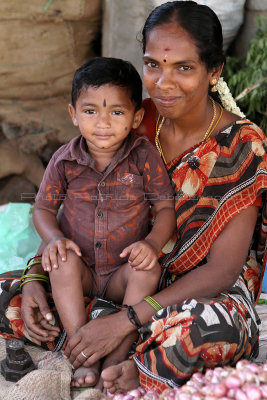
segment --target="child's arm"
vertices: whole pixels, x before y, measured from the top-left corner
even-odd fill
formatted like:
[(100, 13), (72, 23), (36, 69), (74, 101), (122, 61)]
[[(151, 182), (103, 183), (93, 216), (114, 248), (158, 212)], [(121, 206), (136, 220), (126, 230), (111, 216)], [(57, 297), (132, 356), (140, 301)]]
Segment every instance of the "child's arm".
[(67, 256), (66, 250), (69, 249), (73, 250), (78, 256), (81, 256), (81, 251), (78, 245), (71, 240), (65, 237), (63, 233), (59, 228), (56, 216), (56, 212), (53, 210), (42, 208), (34, 207), (33, 216), (34, 223), (37, 230), (43, 240), (46, 244), (46, 248), (43, 252), (42, 259), (42, 264), (45, 271), (50, 271), (54, 268), (58, 268), (58, 256), (61, 256), (62, 261), (66, 261)]
[(129, 255), (128, 261), (135, 270), (148, 270), (153, 268), (156, 264), (161, 250), (173, 234), (176, 226), (176, 220), (173, 200), (163, 200), (155, 203), (154, 207), (156, 214), (155, 221), (151, 231), (143, 241), (136, 242), (125, 248), (120, 255), (122, 257)]

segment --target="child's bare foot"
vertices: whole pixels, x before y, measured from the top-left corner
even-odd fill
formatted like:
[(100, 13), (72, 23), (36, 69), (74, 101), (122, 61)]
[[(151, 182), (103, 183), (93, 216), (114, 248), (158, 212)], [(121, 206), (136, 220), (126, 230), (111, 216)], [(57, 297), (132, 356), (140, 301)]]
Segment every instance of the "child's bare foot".
[(122, 392), (138, 388), (139, 384), (139, 377), (138, 370), (134, 361), (132, 360), (127, 360), (115, 365), (109, 366), (102, 371), (101, 376), (104, 382), (104, 387), (111, 393)]
[(74, 375), (72, 379), (72, 386), (76, 387), (95, 386), (99, 380), (99, 370), (100, 364), (98, 363), (91, 367), (84, 367), (82, 366), (75, 370)]

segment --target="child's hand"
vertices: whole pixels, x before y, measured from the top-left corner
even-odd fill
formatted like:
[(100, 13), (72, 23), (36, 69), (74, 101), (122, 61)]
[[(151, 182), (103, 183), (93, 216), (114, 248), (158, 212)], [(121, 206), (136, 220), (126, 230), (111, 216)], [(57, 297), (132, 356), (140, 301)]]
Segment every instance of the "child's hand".
[(64, 237), (60, 238), (52, 239), (47, 245), (43, 252), (42, 259), (42, 265), (45, 271), (51, 272), (52, 268), (57, 269), (58, 267), (58, 257), (60, 257), (62, 261), (66, 261), (67, 257), (67, 253), (66, 250), (72, 250), (79, 256), (81, 256), (81, 251), (77, 244), (71, 240)]
[(128, 261), (131, 266), (136, 270), (150, 270), (155, 267), (158, 262), (158, 255), (156, 249), (150, 244), (145, 240), (139, 241), (132, 244), (124, 249), (120, 255), (121, 258), (125, 257), (129, 255)]

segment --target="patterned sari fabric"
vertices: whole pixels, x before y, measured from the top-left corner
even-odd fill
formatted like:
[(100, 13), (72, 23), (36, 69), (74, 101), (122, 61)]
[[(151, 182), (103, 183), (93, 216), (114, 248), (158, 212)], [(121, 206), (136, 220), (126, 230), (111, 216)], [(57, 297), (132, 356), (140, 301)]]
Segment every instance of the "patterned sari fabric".
[[(139, 369), (140, 383), (145, 389), (155, 389), (160, 392), (166, 388), (184, 384), (194, 372), (217, 366), (233, 365), (241, 358), (250, 358), (258, 355), (258, 341), (260, 321), (254, 307), (260, 292), (265, 265), (267, 260), (266, 251), (267, 214), (266, 207), (267, 169), (266, 138), (263, 132), (249, 121), (242, 120), (228, 126), (215, 137), (199, 144), (168, 164), (167, 169), (176, 193), (176, 210), (178, 234), (164, 247), (161, 258), (163, 271), (160, 287), (166, 287), (193, 269), (199, 267), (207, 262), (211, 246), (230, 219), (251, 205), (259, 205), (259, 218), (247, 260), (237, 281), (233, 286), (215, 298), (189, 299), (158, 311), (140, 330), (140, 337), (131, 356)], [(0, 335), (7, 338), (16, 336), (29, 341), (20, 313), (21, 296), (18, 289), (18, 281), (11, 276), (7, 280), (5, 276), (0, 283)], [(87, 298), (86, 305), (89, 319), (119, 311), (114, 304), (96, 299), (91, 304)], [(45, 348), (60, 350), (66, 338), (63, 333), (55, 343), (43, 344)], [(145, 135), (147, 129), (154, 129), (155, 116), (152, 112), (150, 124), (141, 126), (141, 133)], [(55, 310), (55, 323), (59, 326), (59, 320)]]
[[(267, 257), (266, 252), (267, 213), (266, 203), (267, 171), (266, 138), (263, 132), (248, 120), (241, 120), (225, 128), (217, 136), (195, 146), (168, 164), (167, 169), (176, 192), (176, 210), (178, 234), (163, 249), (161, 260), (163, 271), (160, 288), (166, 287), (194, 268), (199, 267), (207, 262), (211, 246), (229, 221), (240, 212), (251, 205), (259, 205), (259, 216), (247, 260), (237, 281), (233, 286), (216, 298), (208, 299), (187, 299), (182, 303), (168, 307), (156, 313), (148, 324), (140, 330), (141, 338), (137, 346), (134, 358), (140, 373), (140, 384), (147, 389), (152, 387), (160, 392), (166, 388), (178, 386), (186, 382), (194, 372), (217, 366), (233, 365), (241, 358), (251, 358), (258, 355), (258, 340), (260, 321), (254, 307), (260, 292)], [(144, 134), (147, 127), (143, 127)]]

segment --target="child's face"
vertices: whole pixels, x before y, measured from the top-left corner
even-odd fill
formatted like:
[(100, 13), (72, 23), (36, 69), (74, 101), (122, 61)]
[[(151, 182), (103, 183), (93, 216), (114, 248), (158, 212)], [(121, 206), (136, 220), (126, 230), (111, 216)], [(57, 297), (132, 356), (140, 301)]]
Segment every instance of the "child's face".
[(94, 154), (106, 152), (109, 153), (118, 150), (132, 128), (137, 128), (142, 120), (143, 114), (143, 109), (135, 111), (135, 107), (130, 98), (126, 89), (122, 87), (107, 84), (97, 88), (91, 87), (82, 91), (76, 103), (76, 108), (69, 104), (69, 111), (75, 126), (78, 126), (82, 135), (86, 140), (88, 147)]

